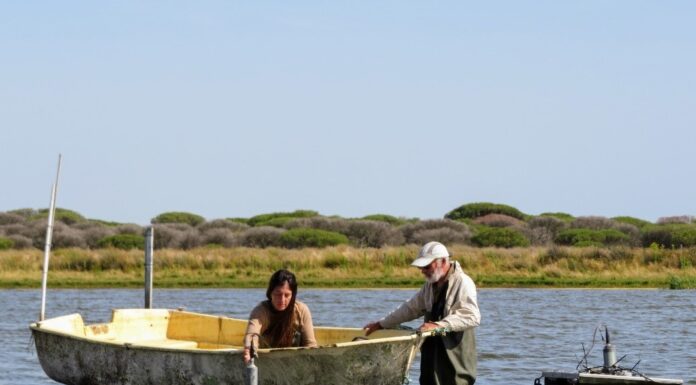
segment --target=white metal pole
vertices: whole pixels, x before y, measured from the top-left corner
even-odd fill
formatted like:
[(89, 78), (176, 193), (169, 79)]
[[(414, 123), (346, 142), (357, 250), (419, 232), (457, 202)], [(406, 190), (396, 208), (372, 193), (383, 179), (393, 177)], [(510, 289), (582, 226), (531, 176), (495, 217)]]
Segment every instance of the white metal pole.
[(61, 154), (58, 155), (58, 164), (56, 178), (52, 188), (48, 219), (46, 234), (43, 265), (42, 284), (42, 291), (41, 306), (39, 318), (39, 321), (43, 321), (45, 317), (46, 298), (48, 270), (50, 254), (52, 242), (52, 237), (54, 220), (55, 206), (59, 178), (62, 158)]

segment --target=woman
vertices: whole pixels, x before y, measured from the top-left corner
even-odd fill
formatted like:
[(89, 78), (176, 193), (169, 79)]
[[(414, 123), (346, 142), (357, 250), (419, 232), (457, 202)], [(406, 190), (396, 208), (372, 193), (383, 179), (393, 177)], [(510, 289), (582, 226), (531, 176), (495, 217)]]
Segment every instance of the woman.
[(251, 339), (255, 336), (259, 336), (259, 345), (263, 348), (276, 348), (296, 346), (313, 347), (318, 346), (315, 339), (311, 314), (306, 304), (296, 300), (297, 290), (297, 283), (295, 275), (288, 270), (282, 269), (277, 271), (271, 276), (266, 293), (267, 300), (260, 303), (252, 310), (245, 336), (244, 361), (247, 365), (250, 361), (250, 347)]

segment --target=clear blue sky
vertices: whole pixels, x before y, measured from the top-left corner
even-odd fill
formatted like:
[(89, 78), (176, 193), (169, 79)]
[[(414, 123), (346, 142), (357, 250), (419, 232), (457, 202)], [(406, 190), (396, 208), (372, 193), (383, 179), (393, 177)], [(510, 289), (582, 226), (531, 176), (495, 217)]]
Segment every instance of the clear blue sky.
[(48, 206), (58, 153), (64, 154), (58, 204), (91, 218), (143, 224), (165, 211), (190, 211), (208, 218), (245, 217), (267, 212), (313, 209), (323, 214), (357, 217), (375, 213), (435, 219), (463, 203), (486, 201), (509, 204), (529, 214), (563, 211), (575, 215), (629, 215), (653, 221), (662, 216), (696, 214), (696, 1), (416, 1), (313, 2), (299, 1), (66, 1), (29, 1), (3, 2), (0, 8), (0, 211)]

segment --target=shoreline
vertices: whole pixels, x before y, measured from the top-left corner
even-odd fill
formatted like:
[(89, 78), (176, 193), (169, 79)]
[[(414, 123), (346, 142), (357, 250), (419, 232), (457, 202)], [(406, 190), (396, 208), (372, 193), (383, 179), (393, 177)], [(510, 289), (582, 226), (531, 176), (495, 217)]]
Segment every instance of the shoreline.
[[(603, 289), (630, 290), (696, 289), (696, 277), (690, 275), (678, 277), (664, 275), (647, 280), (639, 278), (586, 276), (573, 278), (523, 277), (507, 277), (503, 280), (485, 276), (472, 277), (478, 289)], [(376, 290), (383, 289), (402, 290), (419, 289), (423, 284), (423, 279), (417, 276), (412, 278), (400, 277), (375, 277), (353, 276), (345, 279), (325, 278), (311, 278), (299, 281), (300, 287), (314, 289), (347, 290)], [(48, 287), (55, 289), (97, 289), (140, 288), (144, 286), (144, 278), (139, 276), (116, 274), (106, 274), (53, 272), (48, 275)], [(203, 280), (199, 274), (188, 275), (175, 273), (176, 276), (155, 276), (153, 283), (155, 289), (265, 289), (267, 282), (262, 278), (270, 274), (265, 274), (249, 279), (234, 279), (211, 276)], [(0, 272), (0, 289), (40, 289), (42, 280), (34, 274), (27, 276), (21, 274)]]

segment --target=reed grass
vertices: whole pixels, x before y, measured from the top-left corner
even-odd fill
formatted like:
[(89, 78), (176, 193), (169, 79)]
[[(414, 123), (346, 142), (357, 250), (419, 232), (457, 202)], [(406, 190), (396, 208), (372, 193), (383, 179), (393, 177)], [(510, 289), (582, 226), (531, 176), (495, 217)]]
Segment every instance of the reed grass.
[[(264, 287), (273, 271), (287, 267), (297, 274), (301, 285), (308, 287), (418, 287), (424, 282), (419, 270), (409, 265), (419, 250), (417, 246), (358, 248), (344, 245), (322, 249), (238, 248), (201, 248), (189, 250), (157, 249), (154, 260), (155, 287)], [(480, 287), (650, 287), (680, 289), (696, 288), (696, 248), (685, 249), (629, 248), (624, 247), (608, 248), (531, 247), (506, 249), (455, 246), (449, 250)], [(69, 248), (53, 250), (50, 263), (49, 282), (50, 287), (140, 287), (143, 283), (144, 256), (141, 250), (128, 251), (113, 249), (88, 250)], [(0, 288), (40, 287), (43, 253), (39, 250), (0, 250)]]

